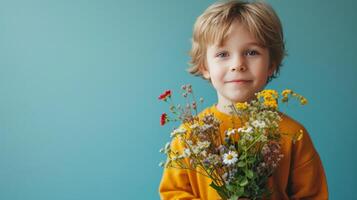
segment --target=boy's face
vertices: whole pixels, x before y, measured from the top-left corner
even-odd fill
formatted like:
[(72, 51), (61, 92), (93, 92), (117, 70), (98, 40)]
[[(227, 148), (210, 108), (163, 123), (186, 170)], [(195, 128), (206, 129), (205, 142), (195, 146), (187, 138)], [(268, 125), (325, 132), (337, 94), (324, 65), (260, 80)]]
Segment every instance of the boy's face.
[(218, 98), (218, 104), (224, 105), (228, 105), (232, 102), (240, 102), (249, 101), (255, 98), (255, 93), (263, 89), (267, 81), (268, 77), (274, 73), (274, 68), (269, 66), (270, 61), (268, 49), (258, 45), (258, 41), (254, 37), (241, 23), (235, 22), (232, 26), (232, 30), (230, 34), (222, 47), (215, 45), (208, 46), (206, 56), (207, 54), (207, 69), (203, 71), (203, 77), (211, 79), (211, 82), (217, 92)]

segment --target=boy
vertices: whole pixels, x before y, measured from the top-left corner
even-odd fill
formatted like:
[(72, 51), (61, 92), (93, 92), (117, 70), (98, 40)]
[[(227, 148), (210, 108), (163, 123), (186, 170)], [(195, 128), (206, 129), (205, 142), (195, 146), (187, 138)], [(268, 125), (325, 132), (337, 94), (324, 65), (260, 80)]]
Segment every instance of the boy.
[[(218, 102), (200, 113), (201, 116), (207, 113), (213, 113), (221, 122), (220, 130), (221, 134), (229, 128), (233, 126), (227, 106), (232, 103), (250, 101), (255, 98), (255, 93), (260, 91), (278, 74), (284, 55), (286, 55), (282, 28), (280, 20), (272, 8), (264, 2), (245, 2), (237, 0), (236, 1), (220, 2), (211, 5), (197, 20), (194, 26), (192, 45), (190, 56), (192, 56), (190, 73), (200, 76), (210, 81), (217, 92)], [(293, 144), (290, 140), (282, 138), (281, 150), (284, 156), (274, 174), (269, 178), (268, 185), (273, 192), (270, 198), (278, 200), (287, 199), (314, 199), (319, 200), (328, 199), (328, 192), (325, 174), (320, 158), (314, 147), (309, 135), (304, 127), (296, 121), (284, 114), (280, 126), (281, 132), (294, 133), (301, 129), (304, 131), (303, 139)], [(216, 200), (220, 198), (214, 189), (209, 186), (211, 181), (207, 178), (192, 171), (166, 168), (165, 167), (159, 189), (161, 199), (212, 199)], [(182, 147), (176, 139), (171, 143), (172, 147), (182, 151)]]

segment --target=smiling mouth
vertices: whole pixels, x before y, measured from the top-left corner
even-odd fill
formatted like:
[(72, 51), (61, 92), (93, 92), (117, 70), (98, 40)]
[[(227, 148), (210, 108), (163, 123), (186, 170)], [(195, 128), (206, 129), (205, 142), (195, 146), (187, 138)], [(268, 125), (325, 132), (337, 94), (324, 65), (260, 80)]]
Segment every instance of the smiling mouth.
[(224, 82), (226, 83), (248, 83), (252, 81), (250, 80), (233, 80), (229, 81)]

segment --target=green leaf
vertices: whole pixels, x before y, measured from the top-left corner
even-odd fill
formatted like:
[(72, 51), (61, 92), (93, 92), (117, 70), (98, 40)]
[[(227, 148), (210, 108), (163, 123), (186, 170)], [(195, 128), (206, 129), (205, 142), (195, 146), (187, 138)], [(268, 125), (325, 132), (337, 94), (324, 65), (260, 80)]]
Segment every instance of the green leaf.
[(252, 170), (247, 170), (245, 173), (248, 178), (251, 179), (254, 177), (254, 174)]
[(233, 185), (229, 184), (230, 185), (226, 185), (227, 190), (232, 191), (230, 192), (235, 192), (236, 186), (237, 185)]
[(239, 197), (240, 196), (234, 195), (232, 196), (227, 200), (237, 200)]
[(243, 154), (238, 158), (241, 160), (245, 159), (246, 158), (246, 154), (245, 153)]
[(242, 186), (242, 187), (247, 185), (248, 183), (248, 182), (247, 178), (244, 178), (240, 183), (239, 185)]
[(224, 188), (221, 187), (215, 184), (214, 184), (213, 180), (210, 185), (211, 187), (215, 189), (220, 196), (221, 197), (225, 199), (228, 199), (229, 196), (228, 195), (224, 189)]
[(241, 161), (239, 162), (238, 163), (238, 167), (242, 167), (246, 166), (246, 163), (242, 161)]
[(236, 195), (239, 197), (243, 195), (244, 191), (244, 187), (240, 187), (238, 186), (237, 188)]
[(256, 161), (255, 157), (252, 157), (248, 159), (248, 163), (254, 163)]
[(221, 189), (220, 187), (215, 184), (213, 183), (215, 182), (211, 182), (210, 186), (216, 190), (217, 190), (217, 191)]

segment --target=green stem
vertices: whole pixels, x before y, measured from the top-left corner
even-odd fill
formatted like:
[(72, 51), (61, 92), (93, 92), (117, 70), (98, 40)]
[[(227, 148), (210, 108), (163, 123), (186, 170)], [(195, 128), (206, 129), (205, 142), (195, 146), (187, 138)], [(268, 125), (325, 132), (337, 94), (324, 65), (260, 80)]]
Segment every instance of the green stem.
[(262, 135), (259, 135), (259, 137), (255, 139), (255, 141), (245, 150), (248, 151), (258, 140), (259, 142), (260, 137), (264, 134), (260, 134)]
[(196, 117), (197, 115), (197, 104), (198, 104), (195, 98), (193, 91), (191, 91), (193, 102), (195, 102), (196, 105), (194, 109), (195, 111)]
[(191, 155), (193, 155), (194, 159), (198, 160), (199, 161), (199, 165), (197, 166), (201, 167), (208, 176), (217, 186), (218, 184), (218, 183), (215, 177), (212, 177), (208, 171), (206, 169), (200, 159), (196, 156), (192, 150), (191, 146), (185, 141), (184, 141), (190, 150), (191, 153), (192, 151)]

